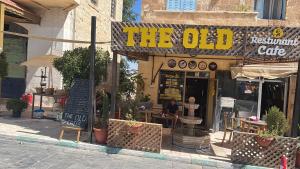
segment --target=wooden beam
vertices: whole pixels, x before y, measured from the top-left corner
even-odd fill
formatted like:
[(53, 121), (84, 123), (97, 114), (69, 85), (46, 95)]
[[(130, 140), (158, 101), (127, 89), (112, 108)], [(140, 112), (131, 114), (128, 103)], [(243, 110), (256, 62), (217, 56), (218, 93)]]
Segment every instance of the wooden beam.
[(299, 72), (300, 68), (300, 59), (298, 62), (298, 69), (296, 85), (295, 99), (294, 104), (294, 108), (292, 124), (292, 135), (293, 137), (297, 137), (299, 134), (299, 130), (298, 126), (300, 122), (300, 103), (299, 105), (300, 99), (300, 70)]
[(0, 52), (4, 51), (3, 50), (4, 32), (3, 34), (4, 28), (4, 23), (5, 9), (5, 5), (2, 3), (0, 3)]
[(111, 74), (112, 78), (110, 79), (112, 79), (111, 96), (111, 108), (110, 117), (113, 118), (115, 117), (116, 105), (117, 100), (116, 99), (118, 89), (117, 86), (117, 63), (118, 65), (117, 60), (118, 56), (116, 52), (113, 52), (112, 68), (112, 72)]

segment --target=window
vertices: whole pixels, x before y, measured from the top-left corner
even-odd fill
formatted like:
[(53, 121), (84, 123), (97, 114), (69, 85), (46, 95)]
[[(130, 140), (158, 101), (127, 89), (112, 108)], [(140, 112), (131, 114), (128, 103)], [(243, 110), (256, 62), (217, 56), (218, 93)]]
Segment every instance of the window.
[(170, 11), (195, 11), (196, 9), (196, 0), (167, 0), (167, 10)]
[(116, 15), (116, 0), (111, 0), (111, 17), (115, 19)]
[(174, 98), (178, 101), (176, 102), (181, 102), (183, 101), (183, 97), (184, 79), (184, 72), (173, 71), (169, 71), (161, 70), (160, 73), (159, 93), (158, 99), (158, 103), (161, 104), (167, 103), (167, 102), (173, 98)]
[(99, 0), (90, 0), (91, 3), (95, 5), (97, 5), (98, 1)]
[(258, 18), (265, 19), (285, 19), (286, 9), (286, 0), (255, 0), (255, 11), (259, 12), (258, 13)]

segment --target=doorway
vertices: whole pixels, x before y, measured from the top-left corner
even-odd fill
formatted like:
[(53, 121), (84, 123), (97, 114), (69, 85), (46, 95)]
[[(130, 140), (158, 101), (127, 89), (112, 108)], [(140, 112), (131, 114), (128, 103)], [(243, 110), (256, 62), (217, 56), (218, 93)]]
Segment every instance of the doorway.
[[(207, 105), (208, 79), (198, 78), (186, 78), (186, 83), (185, 98), (185, 102), (188, 103), (189, 96), (190, 97), (195, 97), (195, 104), (199, 104), (199, 109), (195, 110), (195, 116), (203, 119), (203, 121), (202, 125), (206, 125), (207, 109)], [(187, 115), (187, 110), (185, 110), (183, 115)]]
[(281, 111), (284, 111), (284, 98), (285, 86), (284, 82), (264, 82), (262, 88), (262, 95), (261, 112), (262, 116), (266, 114), (264, 113), (269, 110), (270, 107), (274, 106), (278, 107)]

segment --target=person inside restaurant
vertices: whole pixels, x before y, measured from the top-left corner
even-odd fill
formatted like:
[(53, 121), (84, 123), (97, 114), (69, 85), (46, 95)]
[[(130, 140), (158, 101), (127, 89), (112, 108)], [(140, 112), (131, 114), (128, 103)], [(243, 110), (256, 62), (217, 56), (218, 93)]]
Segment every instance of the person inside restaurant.
[(171, 116), (172, 117), (174, 117), (174, 123), (172, 127), (176, 126), (178, 118), (179, 113), (178, 109), (179, 111), (178, 105), (175, 99), (173, 97), (167, 105), (166, 105), (165, 109), (165, 113)]

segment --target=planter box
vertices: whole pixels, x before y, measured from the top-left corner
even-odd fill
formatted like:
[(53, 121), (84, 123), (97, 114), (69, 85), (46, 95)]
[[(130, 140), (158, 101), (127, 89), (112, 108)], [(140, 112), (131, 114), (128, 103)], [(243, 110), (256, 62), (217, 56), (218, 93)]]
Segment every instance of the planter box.
[(154, 152), (160, 152), (162, 140), (162, 126), (161, 124), (157, 124), (141, 122), (136, 122), (143, 125), (140, 128), (138, 133), (133, 133), (129, 131), (128, 130), (128, 121), (124, 120), (113, 119), (109, 119), (107, 145), (113, 147), (125, 148), (129, 149), (145, 151)]
[(280, 168), (280, 156), (285, 155), (288, 159), (288, 168), (290, 169), (295, 168), (295, 164), (297, 148), (297, 141), (295, 138), (283, 137), (278, 137), (267, 147), (263, 147), (258, 144), (255, 138), (257, 136), (256, 134), (240, 132), (234, 132), (233, 135), (232, 150), (231, 155), (231, 159), (233, 163), (252, 165), (274, 168)]

